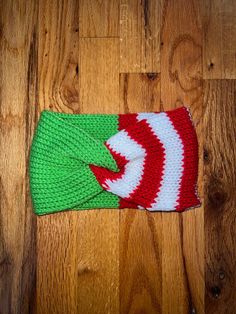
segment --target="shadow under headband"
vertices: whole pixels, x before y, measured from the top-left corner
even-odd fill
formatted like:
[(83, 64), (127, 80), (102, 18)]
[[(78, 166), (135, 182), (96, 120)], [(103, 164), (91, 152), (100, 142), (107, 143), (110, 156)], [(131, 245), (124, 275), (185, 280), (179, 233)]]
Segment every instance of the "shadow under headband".
[(201, 205), (197, 192), (198, 162), (198, 145), (196, 133), (187, 107), (182, 107), (171, 111), (152, 113), (109, 114), (69, 114), (53, 112), (45, 110), (41, 114), (34, 136), (30, 153), (30, 187), (33, 204), (34, 212), (39, 215), (66, 210), (77, 210), (97, 208), (138, 208), (153, 211), (181, 211)]

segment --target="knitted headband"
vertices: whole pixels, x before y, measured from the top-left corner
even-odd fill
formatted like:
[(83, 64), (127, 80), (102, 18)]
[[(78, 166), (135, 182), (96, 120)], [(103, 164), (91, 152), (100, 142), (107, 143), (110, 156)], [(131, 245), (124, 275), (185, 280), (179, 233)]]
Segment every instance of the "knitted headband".
[(96, 208), (134, 208), (147, 209), (151, 211), (180, 211), (199, 206), (200, 202), (197, 192), (198, 160), (198, 146), (196, 133), (187, 107), (182, 107), (171, 111), (152, 113), (108, 114), (70, 114), (51, 112), (46, 110), (42, 112), (33, 139), (30, 155), (30, 186), (34, 210), (39, 215), (72, 209), (76, 210)]

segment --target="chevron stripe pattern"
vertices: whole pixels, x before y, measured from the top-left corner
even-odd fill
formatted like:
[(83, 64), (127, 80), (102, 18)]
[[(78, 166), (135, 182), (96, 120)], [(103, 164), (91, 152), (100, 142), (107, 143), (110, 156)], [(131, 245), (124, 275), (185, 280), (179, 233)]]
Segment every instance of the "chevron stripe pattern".
[[(145, 208), (152, 211), (181, 211), (191, 207), (197, 207), (200, 203), (196, 187), (198, 168), (198, 146), (196, 134), (187, 108), (184, 107), (174, 112), (150, 113), (142, 113), (130, 115), (119, 115), (119, 127), (121, 130), (106, 141), (106, 145), (117, 162), (118, 166), (121, 171), (118, 173), (111, 172), (99, 167), (91, 167), (97, 179), (103, 188), (130, 203), (131, 207), (133, 203), (140, 208)], [(122, 201), (119, 206), (122, 207)]]
[[(110, 115), (73, 115), (45, 112), (41, 118), (33, 142), (31, 151), (30, 166), (31, 191), (37, 213), (42, 214), (66, 209), (111, 208), (133, 208), (146, 209), (152, 211), (183, 211), (200, 205), (200, 201), (197, 191), (198, 163), (198, 145), (196, 132), (189, 111), (185, 106), (174, 110), (163, 112)], [(54, 195), (50, 195), (51, 185), (54, 186)], [(46, 201), (42, 195), (46, 194), (50, 196)], [(60, 188), (56, 190), (56, 182), (60, 183)], [(42, 150), (42, 142), (47, 149)]]

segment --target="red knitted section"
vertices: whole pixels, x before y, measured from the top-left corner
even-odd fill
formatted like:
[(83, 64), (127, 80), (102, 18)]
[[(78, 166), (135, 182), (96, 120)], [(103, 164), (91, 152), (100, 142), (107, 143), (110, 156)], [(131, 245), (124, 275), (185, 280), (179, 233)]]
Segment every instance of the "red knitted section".
[(187, 208), (191, 207), (195, 207), (200, 205), (200, 201), (196, 193), (196, 185), (198, 174), (198, 145), (196, 133), (189, 115), (187, 108), (181, 106), (181, 108), (171, 111), (166, 112), (171, 120), (181, 139), (184, 147), (183, 169), (183, 173), (180, 188), (179, 201), (178, 199), (179, 204), (176, 208), (176, 211), (182, 211)]
[[(105, 144), (110, 151), (116, 161), (120, 171), (116, 173), (105, 168), (92, 165), (90, 167), (102, 187), (115, 194), (119, 197), (119, 208), (146, 208), (150, 210), (161, 210), (163, 205), (163, 210), (171, 210), (182, 211), (188, 208), (200, 206), (200, 202), (197, 192), (198, 162), (198, 145), (196, 132), (191, 120), (189, 112), (184, 106), (161, 115), (156, 119), (155, 116), (132, 114), (119, 114), (118, 129), (123, 130), (112, 137)], [(170, 122), (173, 124), (174, 130), (170, 126)], [(165, 176), (168, 172), (168, 178)]]
[[(118, 130), (121, 130), (125, 128), (130, 125), (131, 125), (136, 122), (136, 118), (137, 114), (119, 114), (118, 117), (119, 124), (118, 125)], [(137, 208), (137, 204), (127, 201), (122, 198), (120, 198), (119, 203), (119, 208)]]
[(126, 158), (117, 153), (111, 149), (107, 143), (105, 143), (105, 144), (110, 151), (116, 161), (117, 165), (120, 170), (119, 172), (114, 172), (105, 168), (94, 165), (90, 165), (90, 168), (93, 172), (101, 186), (103, 186), (104, 188), (108, 188), (107, 187), (105, 183), (105, 180), (108, 178), (112, 180), (116, 180), (121, 177), (124, 173), (124, 166), (127, 162)]
[[(90, 165), (90, 168), (93, 172), (101, 186), (105, 187), (106, 188), (105, 180), (108, 178), (112, 180), (116, 180), (121, 177), (124, 173), (124, 166), (127, 162), (127, 160), (122, 156), (114, 151), (105, 143), (105, 144), (110, 151), (117, 163), (117, 165), (120, 170), (118, 173), (113, 172), (109, 170), (108, 169), (93, 165)], [(133, 208), (138, 209), (137, 204), (126, 200), (119, 197), (119, 207), (120, 209), (125, 208)]]
[(159, 139), (154, 135), (145, 119), (137, 123), (137, 127), (133, 128), (127, 128), (128, 133), (130, 137), (140, 144), (146, 149), (146, 154), (143, 175), (140, 184), (136, 189), (130, 196), (131, 200), (145, 208), (150, 207), (154, 200), (160, 188), (161, 178), (163, 173), (164, 151), (163, 146)]
[(133, 208), (137, 209), (138, 207), (139, 206), (135, 203), (128, 201), (124, 200), (126, 199), (120, 198), (119, 203), (119, 208), (121, 209), (126, 208), (130, 208), (134, 209)]
[(121, 130), (135, 124), (138, 121), (136, 120), (137, 114), (135, 113), (131, 113), (127, 114), (119, 114), (118, 116), (119, 126), (118, 124), (118, 129)]

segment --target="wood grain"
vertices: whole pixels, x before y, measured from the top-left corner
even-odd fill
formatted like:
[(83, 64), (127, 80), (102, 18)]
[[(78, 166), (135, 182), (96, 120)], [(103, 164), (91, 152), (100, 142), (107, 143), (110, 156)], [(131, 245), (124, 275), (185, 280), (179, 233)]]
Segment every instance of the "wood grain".
[[(120, 267), (119, 271), (120, 275), (120, 313), (161, 313), (162, 309), (162, 281), (161, 283), (162, 275), (161, 252), (162, 243), (161, 240), (161, 226), (162, 224), (160, 212), (154, 215), (147, 211), (127, 209), (120, 212)], [(160, 76), (156, 73), (151, 73), (147, 74), (120, 74), (120, 103), (122, 112), (138, 112), (159, 110), (160, 104)]]
[(161, 2), (153, 0), (149, 1), (127, 0), (120, 0), (120, 72), (129, 73), (136, 72), (134, 73), (160, 72), (160, 28), (161, 6)]
[(29, 147), (31, 143), (35, 119), (35, 105), (37, 93), (37, 9), (37, 4), (34, 0), (27, 4), (26, 1), (11, 1), (5, 2), (1, 1), (0, 26), (0, 128), (0, 243), (0, 313), (28, 313), (33, 310), (34, 305), (35, 285), (36, 253), (35, 245), (36, 233), (36, 220), (32, 213), (31, 203), (29, 195), (28, 173), (27, 168), (29, 153)]
[(75, 0), (65, 0), (60, 2), (47, 0), (41, 0), (39, 7), (39, 31), (38, 35), (39, 39), (39, 100), (40, 110), (46, 109), (50, 109), (67, 112), (73, 112), (79, 109), (79, 75), (78, 56), (79, 36), (78, 32), (79, 18), (79, 13), (78, 2)]
[(203, 52), (204, 56), (203, 69), (203, 75), (205, 79), (236, 79), (236, 3), (234, 0), (220, 1), (222, 0), (214, 0), (206, 1), (202, 0), (202, 8), (203, 32), (204, 35), (203, 40)]
[(80, 62), (79, 66), (80, 70), (80, 111), (86, 113), (95, 113), (99, 112), (104, 113), (117, 113), (119, 110), (119, 40), (115, 38), (98, 38), (88, 39), (80, 38)]
[[(163, 6), (161, 36), (162, 49), (161, 50), (161, 103), (164, 110), (180, 106), (184, 104), (190, 107), (199, 137), (199, 157), (202, 153), (201, 106), (202, 108), (202, 77), (201, 32), (198, 13), (197, 1), (186, 2), (182, 0), (177, 1), (164, 1)], [(204, 240), (203, 236), (204, 228), (204, 223), (203, 208), (198, 208), (181, 214), (175, 213), (163, 213), (162, 218), (162, 291), (163, 313), (187, 313), (191, 312), (204, 313)], [(199, 174), (199, 188), (201, 191), (202, 169), (202, 164), (200, 161)]]
[(87, 37), (91, 38), (96, 37), (119, 37), (119, 1), (113, 0), (105, 0), (101, 1), (97, 0), (80, 0), (79, 3), (80, 8), (79, 12), (79, 33), (80, 37)]
[[(79, 45), (78, 24), (78, 5), (77, 1), (59, 1), (41, 0), (39, 7), (39, 51), (38, 55), (39, 65), (38, 69), (39, 73), (39, 107), (40, 111), (46, 108), (54, 111), (75, 112), (79, 107), (78, 49)], [(37, 292), (36, 301), (37, 309), (37, 313), (77, 313), (77, 255), (76, 244), (77, 220), (75, 211), (51, 216), (48, 215), (37, 218), (38, 229), (37, 238), (37, 280), (36, 284)]]
[[(78, 248), (78, 296), (78, 313), (119, 313), (119, 211), (110, 209), (94, 210), (78, 213), (77, 218), (77, 241), (75, 244)], [(80, 74), (80, 104), (81, 112), (86, 113), (114, 113), (118, 111), (119, 105), (119, 41), (115, 38), (96, 38), (90, 39), (80, 38), (79, 60)]]
[(235, 148), (236, 126), (236, 80), (205, 80), (204, 107), (204, 119), (205, 139), (204, 143), (205, 157), (205, 235), (206, 250), (205, 252), (206, 260), (205, 268), (206, 276), (206, 313), (234, 313), (236, 305), (235, 293), (236, 281), (236, 229), (235, 225), (236, 217), (236, 198), (235, 194), (236, 184), (236, 153)]
[[(0, 253), (0, 314), (36, 314), (150, 313), (179, 314), (196, 313), (233, 314), (235, 310), (236, 264), (235, 192), (236, 186), (235, 112), (236, 104), (236, 39), (235, 1), (164, 0), (160, 1), (148, 0), (104, 0), (64, 0), (0, 1)], [(197, 131), (199, 143), (199, 175), (198, 184), (203, 207), (182, 213), (150, 213), (145, 211), (126, 209), (118, 211), (108, 209), (65, 212), (36, 218), (32, 213), (28, 179), (28, 162), (31, 140), (40, 113), (43, 109), (71, 113), (109, 113), (166, 110), (183, 105), (189, 105)]]

